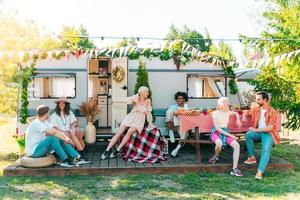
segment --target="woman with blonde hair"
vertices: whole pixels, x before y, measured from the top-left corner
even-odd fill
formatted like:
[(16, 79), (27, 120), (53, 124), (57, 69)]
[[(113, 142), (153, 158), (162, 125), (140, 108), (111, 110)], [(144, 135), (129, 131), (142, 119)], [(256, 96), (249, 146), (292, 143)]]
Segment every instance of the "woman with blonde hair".
[[(153, 128), (154, 126), (152, 122), (153, 121), (151, 112), (152, 110), (151, 101), (148, 97), (149, 93), (149, 88), (143, 86), (138, 89), (138, 94), (127, 98), (123, 103), (129, 104), (133, 104), (133, 108), (129, 114), (124, 118), (118, 131), (114, 136), (107, 147), (104, 153), (102, 153), (101, 158), (103, 160), (109, 157), (114, 158), (121, 150), (124, 145), (128, 142), (132, 135), (132, 134), (136, 132), (141, 133), (144, 127), (145, 122), (146, 118), (150, 128)], [(110, 149), (114, 146), (126, 130), (127, 130), (125, 135), (120, 144), (110, 155)]]
[(237, 168), (239, 158), (240, 150), (240, 146), (236, 139), (238, 139), (234, 135), (229, 133), (228, 131), (228, 127), (229, 119), (231, 115), (236, 115), (237, 120), (237, 124), (240, 128), (241, 124), (240, 117), (238, 113), (229, 110), (230, 103), (229, 99), (226, 97), (222, 97), (218, 99), (218, 105), (217, 110), (212, 113), (213, 123), (214, 123), (214, 127), (212, 130), (210, 138), (211, 140), (215, 145), (215, 154), (209, 159), (209, 163), (213, 164), (217, 162), (219, 159), (219, 155), (221, 151), (224, 146), (228, 145), (232, 147), (234, 151), (233, 154), (233, 168), (231, 172), (229, 173), (233, 176), (239, 176), (239, 177), (243, 176), (242, 172)]

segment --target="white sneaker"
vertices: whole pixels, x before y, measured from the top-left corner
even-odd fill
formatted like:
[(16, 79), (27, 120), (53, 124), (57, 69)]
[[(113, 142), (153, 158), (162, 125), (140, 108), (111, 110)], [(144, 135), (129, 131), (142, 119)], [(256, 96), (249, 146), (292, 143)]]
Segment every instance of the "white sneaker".
[(171, 153), (172, 156), (175, 157), (176, 157), (181, 147), (180, 143), (178, 146), (177, 144), (177, 146)]
[(175, 138), (173, 130), (169, 130), (169, 132), (170, 142), (173, 143), (175, 142)]
[(83, 159), (79, 159), (74, 162), (79, 165), (84, 164), (90, 164), (91, 162), (92, 161), (87, 161)]
[(177, 152), (175, 148), (171, 153), (172, 156), (175, 157), (177, 156), (178, 152), (178, 150)]

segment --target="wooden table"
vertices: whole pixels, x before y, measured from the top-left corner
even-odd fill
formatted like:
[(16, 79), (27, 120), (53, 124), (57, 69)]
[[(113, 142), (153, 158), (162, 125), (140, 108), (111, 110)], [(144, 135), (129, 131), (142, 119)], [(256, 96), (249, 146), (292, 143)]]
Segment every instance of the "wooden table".
[[(182, 139), (179, 141), (186, 143), (190, 143), (195, 144), (196, 152), (196, 163), (201, 163), (201, 159), (200, 144), (211, 144), (211, 141), (207, 140), (200, 140), (200, 134), (203, 133), (210, 133), (214, 126), (213, 124), (213, 120), (211, 114), (206, 114), (200, 113), (202, 114), (190, 116), (188, 115), (180, 115), (178, 116), (180, 121), (180, 132), (186, 132), (191, 130), (195, 128), (195, 140)], [(242, 122), (242, 126), (241, 127), (237, 127), (236, 122), (236, 115), (231, 115), (230, 118), (228, 126), (229, 132), (234, 134), (239, 133), (246, 133), (251, 125), (251, 118), (248, 117), (246, 122)], [(277, 118), (277, 127), (279, 131), (281, 128), (281, 115), (279, 114)]]

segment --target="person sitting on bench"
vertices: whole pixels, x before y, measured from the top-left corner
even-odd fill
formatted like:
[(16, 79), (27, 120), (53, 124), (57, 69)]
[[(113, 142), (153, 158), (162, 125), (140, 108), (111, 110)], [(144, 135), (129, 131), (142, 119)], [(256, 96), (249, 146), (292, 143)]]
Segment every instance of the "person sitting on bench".
[(249, 157), (244, 163), (247, 164), (256, 164), (257, 162), (255, 155), (254, 148), (254, 141), (261, 141), (261, 156), (257, 172), (255, 178), (260, 180), (263, 179), (263, 174), (267, 166), (271, 155), (271, 151), (273, 146), (279, 144), (280, 139), (279, 134), (277, 130), (277, 111), (269, 105), (269, 95), (265, 92), (259, 92), (256, 96), (256, 103), (259, 105), (251, 108), (250, 111), (244, 112), (243, 121), (247, 121), (246, 116), (250, 116), (252, 120), (252, 127), (249, 127), (249, 131), (246, 134), (245, 141)]
[(226, 97), (220, 97), (218, 100), (218, 105), (217, 110), (212, 113), (213, 123), (214, 123), (214, 127), (211, 132), (210, 138), (211, 140), (215, 145), (215, 152), (213, 156), (209, 159), (209, 163), (213, 164), (217, 162), (219, 159), (219, 155), (221, 151), (222, 147), (224, 147), (228, 145), (232, 147), (234, 151), (233, 152), (233, 167), (231, 172), (229, 173), (233, 176), (237, 176), (239, 177), (244, 176), (242, 172), (237, 168), (240, 152), (240, 146), (236, 139), (238, 139), (233, 135), (228, 132), (228, 127), (229, 119), (231, 115), (236, 115), (237, 122), (237, 126), (241, 128), (241, 123), (239, 114), (235, 112), (229, 110), (230, 102), (228, 98)]
[(37, 118), (31, 122), (26, 131), (25, 137), (25, 141), (26, 155), (30, 157), (35, 158), (42, 157), (53, 151), (56, 153), (60, 160), (59, 165), (66, 167), (72, 167), (83, 163), (80, 163), (80, 156), (78, 152), (72, 147), (73, 143), (71, 139), (63, 134), (61, 131), (53, 129), (48, 121), (49, 116), (48, 111), (49, 113), (49, 107), (43, 105), (37, 106)]
[[(174, 97), (177, 102), (177, 103), (170, 106), (166, 112), (166, 124), (171, 143), (174, 143), (175, 141), (174, 132), (178, 132), (181, 138), (183, 139), (186, 137), (186, 133), (180, 133), (179, 128), (179, 120), (178, 115), (180, 111), (184, 110), (188, 110), (188, 104), (186, 103), (188, 100), (188, 95), (184, 92), (177, 92)], [(183, 144), (179, 143), (176, 148), (172, 151), (171, 155), (175, 158), (178, 153), (178, 152), (182, 146), (182, 145)]]

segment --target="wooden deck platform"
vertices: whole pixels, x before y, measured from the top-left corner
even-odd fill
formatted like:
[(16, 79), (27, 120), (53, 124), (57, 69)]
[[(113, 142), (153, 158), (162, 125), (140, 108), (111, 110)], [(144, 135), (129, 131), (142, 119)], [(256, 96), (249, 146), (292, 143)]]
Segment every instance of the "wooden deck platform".
[[(65, 168), (55, 165), (44, 168), (26, 168), (15, 165), (8, 166), (3, 172), (5, 176), (31, 175), (34, 176), (47, 176), (84, 175), (108, 175), (131, 174), (171, 174), (193, 172), (199, 173), (204, 172), (221, 173), (230, 171), (232, 167), (232, 151), (229, 147), (222, 152), (220, 161), (216, 164), (211, 165), (207, 162), (208, 158), (212, 155), (213, 151), (212, 145), (202, 145), (201, 150), (202, 164), (196, 164), (195, 155), (195, 148), (190, 145), (184, 146), (176, 158), (170, 157), (164, 162), (152, 164), (127, 162), (121, 158), (105, 160), (100, 160), (101, 153), (107, 144), (102, 142), (91, 145), (87, 147), (88, 155), (91, 161), (91, 164), (86, 164), (79, 167), (71, 168)], [(272, 157), (268, 166), (268, 171), (287, 171), (294, 168), (294, 165), (280, 158)], [(257, 169), (257, 165), (248, 165), (242, 164), (242, 161), (246, 159), (246, 152), (242, 152), (241, 154), (239, 167), (243, 170), (248, 171), (254, 171)], [(169, 147), (172, 149), (175, 147)]]

